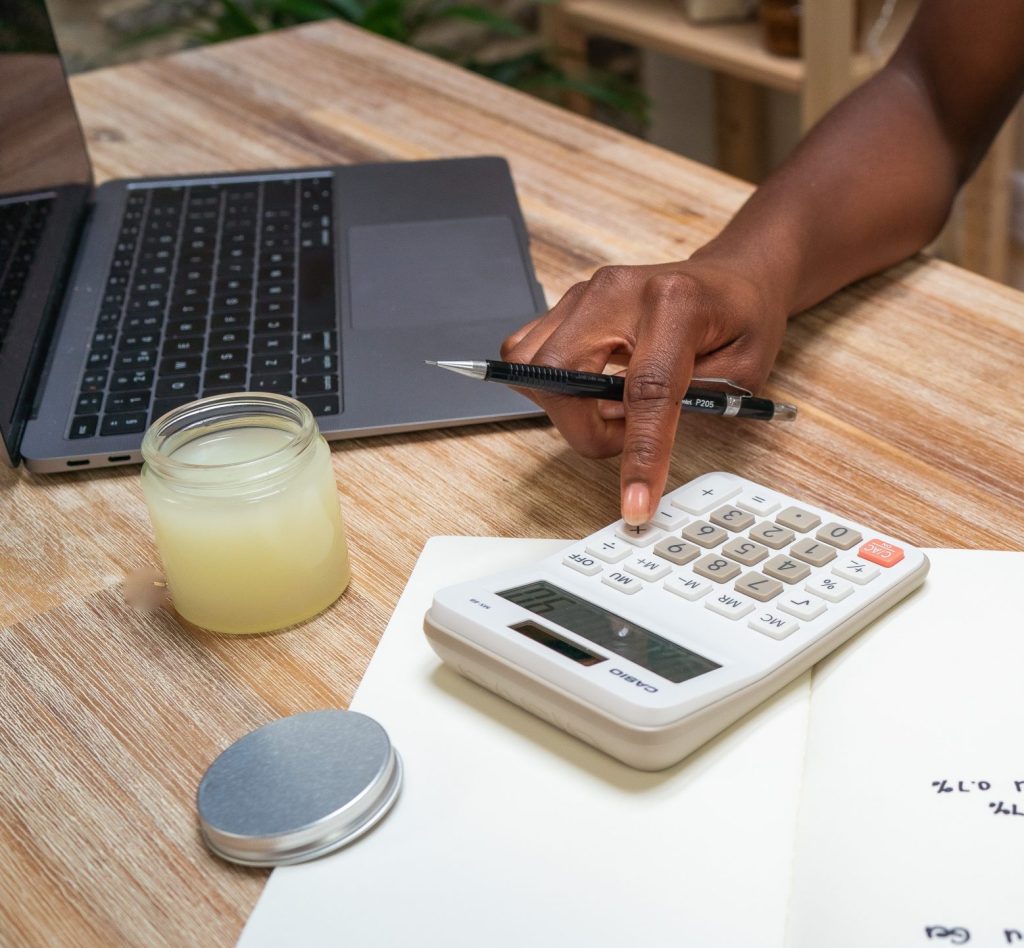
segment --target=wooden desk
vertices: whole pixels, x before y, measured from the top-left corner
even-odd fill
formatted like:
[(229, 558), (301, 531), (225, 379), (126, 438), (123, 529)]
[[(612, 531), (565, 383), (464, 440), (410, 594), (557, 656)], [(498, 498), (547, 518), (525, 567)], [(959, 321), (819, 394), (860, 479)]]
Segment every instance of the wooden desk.
[[(618, 464), (576, 458), (546, 423), (534, 421), (340, 442), (332, 454), (350, 535), (355, 578), (340, 602), (303, 629), (254, 639), (221, 638), (183, 627), (170, 615), (138, 616), (121, 605), (120, 578), (155, 557), (135, 468), (42, 477), (0, 470), (0, 618), (4, 681), (0, 695), (0, 939), (21, 944), (229, 944), (237, 937), (267, 874), (226, 865), (207, 854), (197, 835), (192, 798), (206, 764), (235, 737), (282, 714), (348, 704), (424, 540), (434, 534), (576, 537), (617, 517)], [(74, 87), (100, 177), (483, 153), (509, 156), (527, 219), (539, 273), (553, 299), (602, 263), (655, 261), (685, 256), (719, 229), (749, 191), (744, 184), (426, 57), (339, 24), (325, 24), (77, 77)], [(801, 407), (794, 426), (685, 418), (670, 472), (673, 485), (713, 469), (729, 469), (864, 520), (919, 545), (1020, 549), (1024, 530), (1024, 393), (1024, 295), (946, 265), (919, 259), (855, 286), (793, 322), (770, 392)]]

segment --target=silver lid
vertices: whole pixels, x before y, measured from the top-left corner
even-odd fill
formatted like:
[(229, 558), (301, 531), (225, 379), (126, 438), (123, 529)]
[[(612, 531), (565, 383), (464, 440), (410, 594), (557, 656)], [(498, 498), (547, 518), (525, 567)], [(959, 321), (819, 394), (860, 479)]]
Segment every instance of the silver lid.
[(196, 794), (201, 831), (210, 849), (227, 860), (251, 866), (279, 866), (307, 861), (338, 849), (367, 832), (386, 814), (398, 795), (402, 776), (401, 761), (382, 726), (366, 715), (341, 709), (302, 713), (275, 721), (247, 734), (222, 752), (206, 771)]

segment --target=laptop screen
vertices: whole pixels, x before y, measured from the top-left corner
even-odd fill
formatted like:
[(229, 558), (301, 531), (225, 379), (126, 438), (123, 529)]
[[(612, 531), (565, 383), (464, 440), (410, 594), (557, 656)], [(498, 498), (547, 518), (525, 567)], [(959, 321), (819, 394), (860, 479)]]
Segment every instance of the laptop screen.
[(0, 435), (9, 461), (16, 461), (20, 429), (31, 406), (32, 390), (55, 314), (78, 226), (91, 185), (91, 167), (44, 0), (0, 0), (0, 243)]

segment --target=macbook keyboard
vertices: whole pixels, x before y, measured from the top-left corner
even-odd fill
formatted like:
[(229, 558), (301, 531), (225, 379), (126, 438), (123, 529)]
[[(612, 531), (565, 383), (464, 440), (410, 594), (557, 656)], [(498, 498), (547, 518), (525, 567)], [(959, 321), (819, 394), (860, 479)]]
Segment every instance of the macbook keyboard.
[(316, 416), (331, 415), (341, 411), (338, 325), (336, 319), (331, 178), (325, 176), (131, 189), (70, 425), (69, 438), (142, 433), (155, 418), (195, 398), (233, 391), (262, 391), (290, 395), (304, 402)]

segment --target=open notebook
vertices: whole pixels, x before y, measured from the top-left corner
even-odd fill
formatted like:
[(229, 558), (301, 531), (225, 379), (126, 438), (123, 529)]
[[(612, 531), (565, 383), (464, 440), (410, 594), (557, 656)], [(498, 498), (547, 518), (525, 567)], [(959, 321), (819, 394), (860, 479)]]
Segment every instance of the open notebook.
[(646, 948), (880, 948), (935, 944), (1010, 945), (1024, 942), (1024, 632), (1009, 593), (1024, 584), (1024, 554), (928, 550), (933, 567), (924, 587), (844, 647), (681, 764), (657, 774), (633, 771), (442, 667), (424, 639), (421, 621), (436, 588), (547, 556), (564, 542), (441, 537), (428, 542), (351, 706), (383, 723), (406, 763), (405, 787), (394, 809), (374, 831), (344, 850), (309, 864), (275, 870), (241, 937), (244, 948), (285, 944), (436, 948), (642, 945)]

